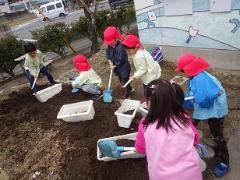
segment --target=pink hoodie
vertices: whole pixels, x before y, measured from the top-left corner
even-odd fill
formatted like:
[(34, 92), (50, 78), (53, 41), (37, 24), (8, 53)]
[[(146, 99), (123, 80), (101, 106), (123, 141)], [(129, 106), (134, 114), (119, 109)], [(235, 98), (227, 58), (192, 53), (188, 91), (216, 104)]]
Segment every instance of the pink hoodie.
[(148, 163), (148, 168), (149, 176), (150, 180), (202, 180), (202, 176), (201, 172), (199, 156), (194, 146), (195, 143), (198, 143), (199, 139), (198, 133), (194, 126), (190, 123), (190, 127), (182, 127), (183, 129), (179, 128), (174, 122), (172, 125), (175, 130), (174, 132), (169, 129), (168, 134), (165, 129), (161, 127), (158, 129), (156, 129), (157, 122), (151, 124), (150, 123), (146, 129), (143, 124), (143, 119), (140, 123), (138, 128), (138, 132), (135, 143), (135, 147), (138, 152), (146, 154), (147, 159)]

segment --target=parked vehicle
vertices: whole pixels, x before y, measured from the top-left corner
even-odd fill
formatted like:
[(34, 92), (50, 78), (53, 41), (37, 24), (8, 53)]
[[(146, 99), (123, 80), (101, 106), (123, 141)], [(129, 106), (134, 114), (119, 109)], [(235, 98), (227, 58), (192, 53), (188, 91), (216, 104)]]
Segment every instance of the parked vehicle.
[(112, 9), (114, 9), (118, 7), (119, 6), (127, 5), (133, 3), (133, 0), (109, 0), (109, 4)]
[(67, 13), (62, 2), (63, 1), (56, 1), (52, 2), (45, 4), (41, 6), (40, 7), (39, 11), (40, 11), (39, 13), (42, 17), (44, 21), (48, 19), (50, 19), (60, 17), (66, 17), (67, 15)]

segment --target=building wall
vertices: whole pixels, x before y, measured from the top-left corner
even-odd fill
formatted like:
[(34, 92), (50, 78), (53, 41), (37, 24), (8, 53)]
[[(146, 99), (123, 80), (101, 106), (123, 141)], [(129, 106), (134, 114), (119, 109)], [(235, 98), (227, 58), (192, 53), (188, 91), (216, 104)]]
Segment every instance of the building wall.
[(139, 33), (141, 40), (145, 45), (152, 46), (161, 45), (165, 51), (165, 54), (168, 60), (174, 60), (183, 52), (190, 51), (206, 58), (215, 67), (234, 69), (240, 69), (240, 0), (135, 0), (135, 6)]

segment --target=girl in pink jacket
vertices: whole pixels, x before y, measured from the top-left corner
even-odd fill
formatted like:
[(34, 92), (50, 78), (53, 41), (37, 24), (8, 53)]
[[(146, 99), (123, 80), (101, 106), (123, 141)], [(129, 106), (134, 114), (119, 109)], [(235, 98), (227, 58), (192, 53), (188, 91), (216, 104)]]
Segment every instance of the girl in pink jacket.
[(184, 97), (183, 92), (178, 89), (168, 81), (164, 80), (154, 80), (147, 85), (145, 92), (145, 96), (149, 111), (146, 117), (141, 122), (138, 128), (138, 132), (135, 143), (135, 147), (138, 152), (146, 154), (148, 165), (149, 179), (152, 180), (193, 180), (201, 180), (202, 178), (199, 156), (194, 146), (199, 140), (195, 129), (192, 124), (191, 119), (183, 109), (182, 104)]

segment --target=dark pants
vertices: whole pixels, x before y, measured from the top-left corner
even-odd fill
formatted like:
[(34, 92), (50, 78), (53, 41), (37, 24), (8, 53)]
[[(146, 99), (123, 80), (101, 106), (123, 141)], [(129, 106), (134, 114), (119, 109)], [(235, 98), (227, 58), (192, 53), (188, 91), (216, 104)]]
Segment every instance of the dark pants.
[[(224, 117), (222, 118), (211, 118), (207, 120), (210, 130), (211, 133), (214, 138), (214, 140), (216, 143), (217, 144), (215, 148), (214, 146), (215, 156), (218, 162), (222, 162), (228, 165), (229, 165), (229, 155), (227, 145), (225, 141), (223, 136), (224, 122)], [(200, 120), (194, 119), (194, 124), (196, 127)]]
[[(124, 78), (120, 76), (118, 76), (119, 80), (121, 83), (123, 85), (128, 82), (129, 78), (130, 77), (126, 77)], [(131, 87), (130, 82), (126, 87), (127, 93), (126, 91), (126, 96), (129, 96), (130, 95), (132, 90), (132, 85)]]
[[(55, 82), (52, 76), (49, 72), (47, 67), (43, 67), (40, 69), (40, 73), (41, 73), (47, 76), (48, 80), (51, 84), (54, 84)], [(31, 89), (35, 78), (34, 77), (30, 72), (29, 70), (26, 70), (26, 76), (30, 83), (30, 84)], [(36, 88), (36, 83), (33, 89), (32, 88), (33, 92), (36, 92), (37, 86)]]

